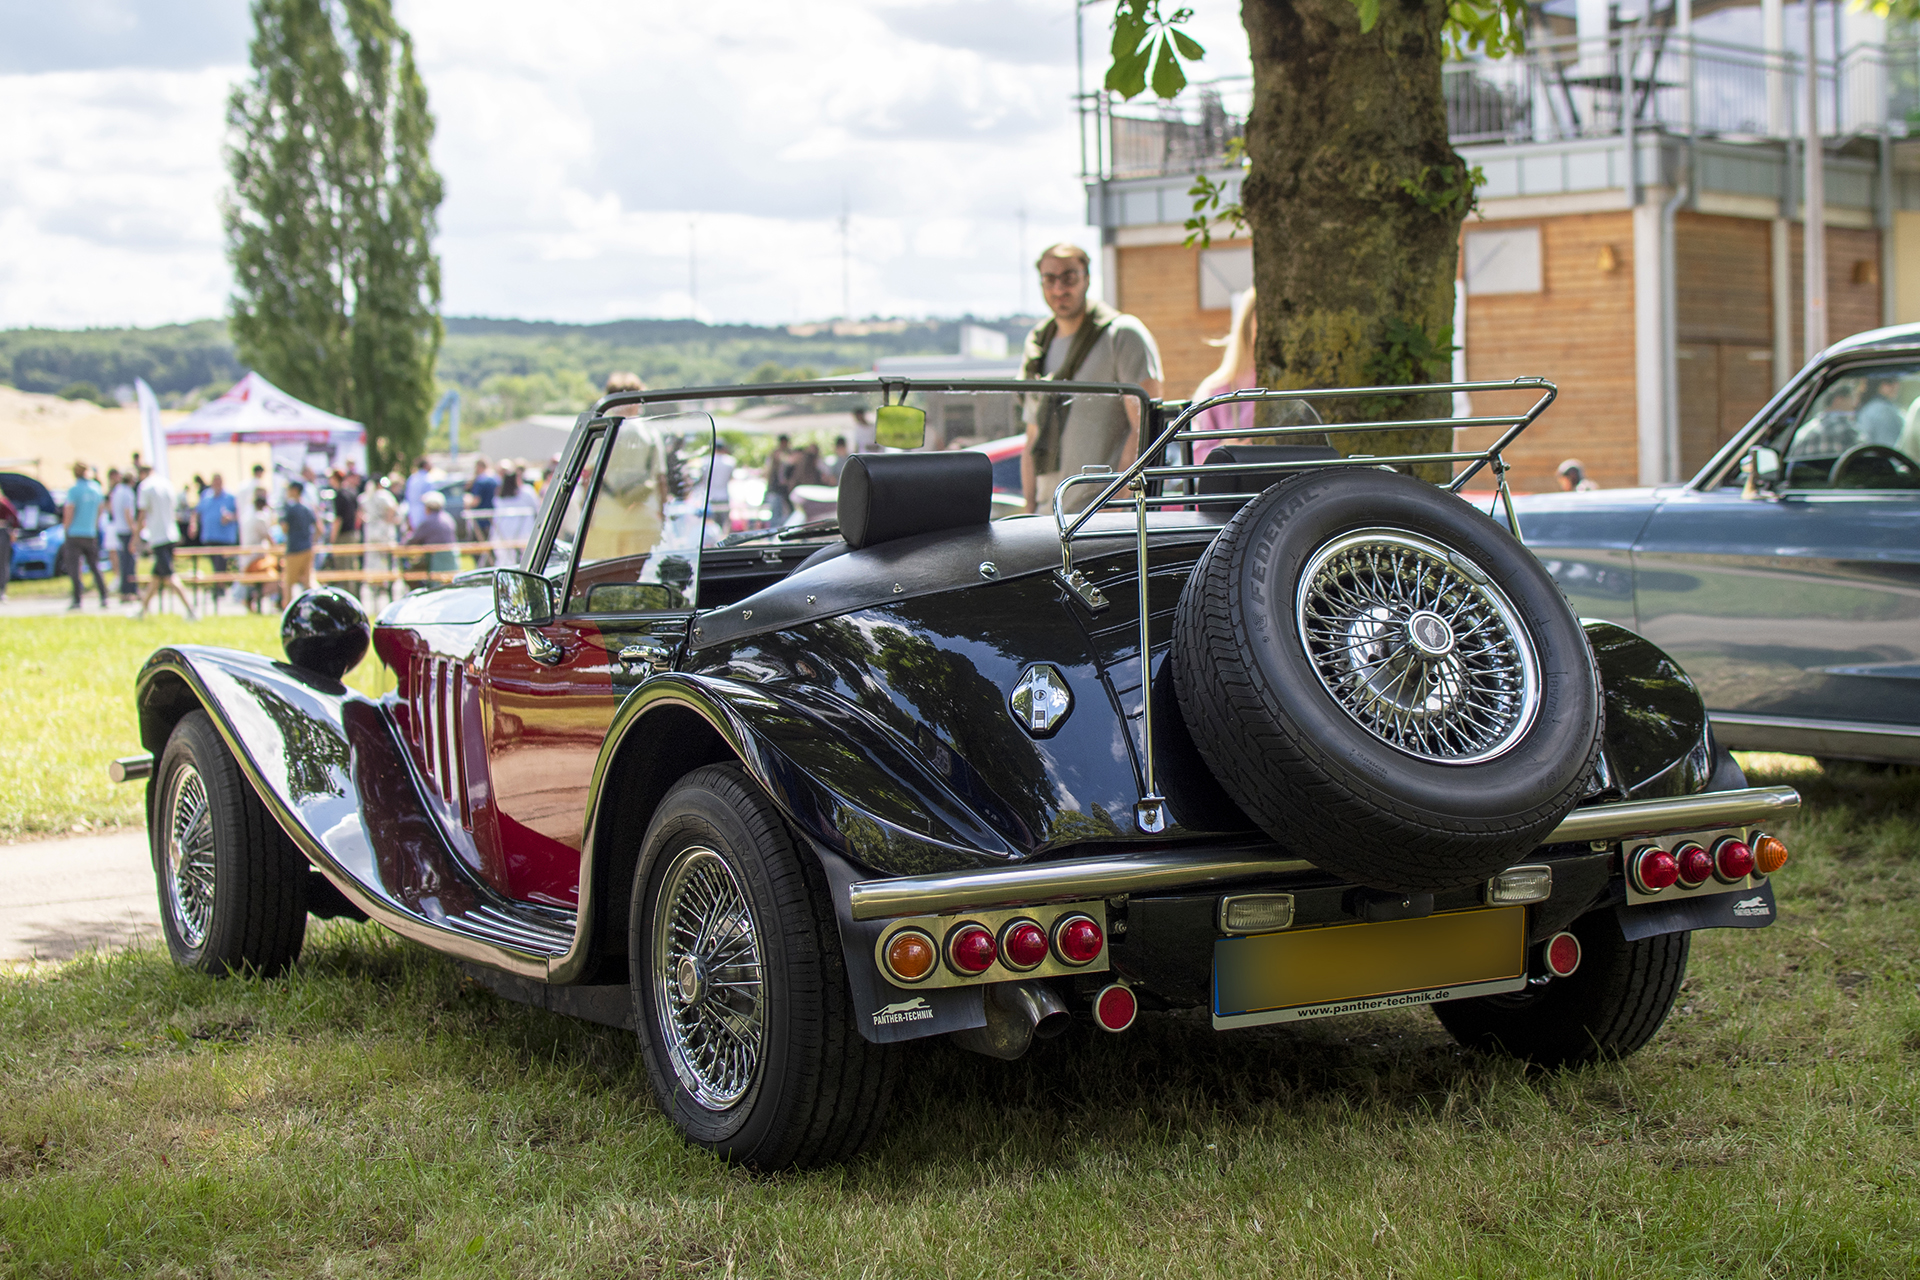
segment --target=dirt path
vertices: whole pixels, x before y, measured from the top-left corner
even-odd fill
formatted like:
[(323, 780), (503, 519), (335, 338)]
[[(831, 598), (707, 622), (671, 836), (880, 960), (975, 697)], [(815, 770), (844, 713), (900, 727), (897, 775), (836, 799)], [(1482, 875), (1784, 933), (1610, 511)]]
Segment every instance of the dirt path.
[(92, 947), (116, 947), (160, 935), (155, 884), (144, 832), (133, 831), (0, 846), (0, 962), (31, 960), (64, 960)]

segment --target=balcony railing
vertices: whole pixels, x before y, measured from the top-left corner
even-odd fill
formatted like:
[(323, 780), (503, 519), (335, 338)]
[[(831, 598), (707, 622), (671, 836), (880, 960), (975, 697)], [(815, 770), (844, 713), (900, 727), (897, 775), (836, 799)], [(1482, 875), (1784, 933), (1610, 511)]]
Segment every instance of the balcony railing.
[[(1659, 131), (1717, 137), (1745, 140), (1798, 136), (1803, 132), (1805, 59), (1746, 46), (1683, 37), (1666, 28), (1629, 28), (1603, 38), (1538, 40), (1523, 54), (1502, 60), (1477, 59), (1447, 65), (1443, 77), (1450, 135), (1456, 145), (1563, 141)], [(1194, 86), (1172, 102), (1144, 108), (1119, 102), (1103, 91), (1082, 95), (1081, 110), (1084, 176), (1118, 180), (1204, 172), (1226, 166), (1232, 140), (1242, 136), (1252, 97), (1251, 78), (1229, 78)], [(1827, 137), (1920, 132), (1920, 41), (1856, 46), (1839, 58), (1815, 61), (1820, 132)]]
[[(1795, 136), (1804, 132), (1804, 58), (1750, 47), (1682, 37), (1666, 29), (1626, 29), (1603, 39), (1537, 41), (1524, 55), (1502, 60), (1478, 60), (1448, 65), (1444, 82), (1451, 137), (1456, 144), (1541, 142), (1616, 136), (1631, 131), (1686, 132), (1690, 121), (1695, 134), (1742, 139)], [(1881, 133), (1904, 134), (1920, 100), (1920, 66), (1912, 43), (1854, 47), (1837, 60), (1816, 60), (1819, 132), (1828, 137)]]

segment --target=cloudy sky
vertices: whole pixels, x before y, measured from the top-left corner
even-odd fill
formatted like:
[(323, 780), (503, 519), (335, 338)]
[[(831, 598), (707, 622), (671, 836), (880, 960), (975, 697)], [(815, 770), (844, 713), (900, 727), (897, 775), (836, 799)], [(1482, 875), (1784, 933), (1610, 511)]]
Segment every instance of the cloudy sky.
[[(446, 313), (589, 321), (649, 315), (782, 323), (841, 313), (841, 211), (850, 210), (851, 305), (855, 315), (1003, 314), (1038, 302), (1022, 264), (1051, 239), (1090, 239), (1078, 175), (1073, 0), (677, 0), (397, 0), (398, 15), (412, 33), (439, 127), (433, 151), (448, 188), (440, 219)], [(245, 73), (251, 23), (246, 0), (0, 0), (0, 327), (154, 324), (222, 314), (228, 285), (218, 211), (224, 184), (224, 102)], [(1244, 72), (1246, 47), (1232, 0), (1199, 0), (1194, 32), (1208, 45), (1210, 74)], [(1099, 77), (1110, 5), (1087, 9), (1089, 80)]]

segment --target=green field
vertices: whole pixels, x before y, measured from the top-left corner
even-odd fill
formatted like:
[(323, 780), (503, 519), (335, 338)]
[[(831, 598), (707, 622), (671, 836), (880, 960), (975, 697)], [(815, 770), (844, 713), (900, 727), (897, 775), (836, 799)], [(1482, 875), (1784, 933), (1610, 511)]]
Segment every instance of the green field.
[[(0, 623), (0, 705), (7, 709), (6, 749), (0, 751), (0, 841), (111, 828), (141, 822), (141, 787), (113, 785), (105, 774), (109, 760), (141, 751), (133, 700), (134, 680), (142, 664), (157, 647), (178, 643), (230, 646), (280, 656), (277, 616), (242, 614), (229, 605), (224, 615), (189, 623), (178, 614), (154, 613), (140, 622), (127, 618), (124, 610), (97, 611), (90, 594), (85, 611), (73, 617), (11, 617)], [(370, 658), (347, 679), (368, 692), (391, 688), (391, 677)], [(30, 588), (22, 594), (63, 594), (68, 587), (15, 583), (13, 589)]]
[[(284, 980), (211, 980), (183, 974), (152, 948), (0, 973), (0, 1274), (24, 1276), (1156, 1276), (1161, 1274), (1410, 1277), (1912, 1276), (1920, 1272), (1920, 773), (1820, 768), (1793, 757), (1748, 758), (1755, 780), (1799, 785), (1809, 805), (1786, 831), (1795, 859), (1775, 880), (1782, 914), (1773, 929), (1701, 933), (1678, 1010), (1650, 1047), (1626, 1062), (1545, 1074), (1457, 1049), (1423, 1010), (1217, 1035), (1198, 1019), (1152, 1014), (1118, 1038), (1082, 1027), (1008, 1065), (933, 1043), (913, 1047), (883, 1138), (846, 1167), (760, 1179), (685, 1146), (652, 1105), (631, 1036), (499, 1001), (443, 959), (367, 924), (314, 926), (304, 961)], [(178, 638), (267, 645), (271, 628), (255, 619), (204, 625), (53, 619), (23, 639), (16, 619), (0, 630), (4, 691), (38, 728), (6, 753), (9, 793), (24, 773), (86, 775), (72, 796), (54, 781), (29, 813), (132, 812), (134, 790), (100, 801), (96, 764), (131, 744), (130, 672), (151, 645)]]

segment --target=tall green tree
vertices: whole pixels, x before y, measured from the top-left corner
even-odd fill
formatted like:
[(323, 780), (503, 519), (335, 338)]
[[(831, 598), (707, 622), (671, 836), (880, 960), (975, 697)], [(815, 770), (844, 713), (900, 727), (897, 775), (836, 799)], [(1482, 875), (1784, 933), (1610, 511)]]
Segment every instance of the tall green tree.
[(443, 187), (428, 155), (434, 124), (407, 32), (394, 20), (389, 0), (255, 0), (251, 79), (235, 88), (229, 102), (231, 192), (223, 213), (235, 281), (229, 326), (240, 358), (291, 394), (366, 425), (371, 466), (384, 470), (420, 450), (434, 398), (433, 370), (442, 335), (439, 262), (432, 245)]
[[(1520, 50), (1525, 31), (1525, 0), (1241, 0), (1254, 74), (1254, 97), (1245, 140), (1246, 175), (1241, 205), (1224, 209), (1204, 182), (1196, 187), (1202, 218), (1218, 212), (1245, 223), (1253, 241), (1259, 327), (1257, 356), (1262, 384), (1273, 388), (1422, 384), (1447, 380), (1451, 369), (1453, 298), (1461, 223), (1472, 208), (1475, 175), (1450, 146), (1441, 78), (1446, 57), (1477, 49), (1496, 56)], [(1183, 63), (1198, 61), (1205, 51), (1180, 29), (1192, 11), (1161, 9), (1159, 0), (1117, 0), (1108, 88), (1130, 98), (1147, 91), (1170, 98), (1186, 85)], [(1450, 435), (1444, 427), (1339, 438), (1342, 449), (1378, 454), (1444, 448)], [(1348, 421), (1446, 416), (1446, 397), (1428, 394), (1397, 403), (1361, 402), (1334, 409)]]

